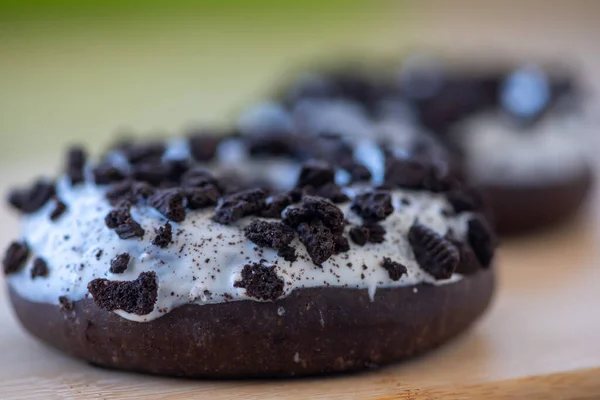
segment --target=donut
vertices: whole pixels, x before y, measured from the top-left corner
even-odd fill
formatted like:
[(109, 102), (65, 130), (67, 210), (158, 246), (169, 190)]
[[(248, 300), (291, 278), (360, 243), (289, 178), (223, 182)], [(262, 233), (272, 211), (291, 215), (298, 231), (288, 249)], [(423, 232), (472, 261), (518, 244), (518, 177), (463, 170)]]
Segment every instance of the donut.
[(436, 94), (429, 98), (421, 109), (423, 125), (434, 129), (452, 149), (461, 154), (468, 179), (483, 192), (487, 198), (497, 231), (501, 234), (520, 234), (552, 226), (572, 216), (579, 210), (590, 191), (593, 181), (593, 170), (589, 148), (593, 148), (589, 115), (579, 83), (566, 71), (530, 63), (508, 69), (489, 70), (471, 75), (463, 71), (462, 87), (472, 95), (461, 105), (462, 109), (443, 106), (449, 102), (453, 79)]
[(593, 180), (593, 171), (586, 146), (588, 142), (582, 134), (587, 129), (579, 118), (559, 114), (546, 116), (529, 126), (524, 127), (499, 113), (494, 112), (472, 117), (456, 128), (453, 139), (460, 143), (465, 154), (466, 168), (474, 182), (484, 194), (493, 217), (497, 231), (502, 234), (519, 234), (550, 227), (573, 216), (581, 207), (590, 191)]
[[(424, 136), (434, 135), (453, 156), (455, 170), (480, 191), (487, 200), (488, 211), (498, 233), (506, 235), (525, 233), (553, 226), (577, 213), (587, 197), (594, 180), (590, 149), (594, 148), (590, 126), (590, 118), (580, 84), (567, 69), (557, 66), (544, 66), (536, 64), (513, 65), (507, 62), (468, 66), (463, 63), (447, 63), (422, 54), (409, 57), (401, 63), (397, 73), (382, 77), (376, 74), (357, 73), (353, 79), (338, 77), (347, 74), (344, 69), (305, 73), (282, 90), (278, 97), (294, 114), (311, 107), (330, 117), (338, 112), (337, 126), (348, 126), (345, 130), (368, 136), (372, 130), (357, 122), (357, 116), (362, 114), (404, 125), (403, 129), (420, 130)], [(361, 91), (347, 89), (348, 82), (354, 82), (352, 88), (360, 87)]]
[(2, 261), (13, 309), (25, 329), (40, 340), (72, 356), (103, 367), (162, 375), (203, 378), (234, 378), (300, 376), (360, 370), (389, 364), (436, 348), (468, 328), (482, 314), (490, 302), (494, 287), (494, 233), (481, 211), (480, 197), (455, 176), (433, 142), (369, 140), (326, 133), (299, 133), (297, 124), (279, 116), (262, 125), (248, 117), (232, 130), (203, 129), (172, 141), (123, 141), (98, 158), (89, 157), (83, 148), (73, 147), (67, 153), (64, 171), (56, 180), (43, 179), (9, 192), (8, 201), (21, 214), (22, 236), (9, 245)]

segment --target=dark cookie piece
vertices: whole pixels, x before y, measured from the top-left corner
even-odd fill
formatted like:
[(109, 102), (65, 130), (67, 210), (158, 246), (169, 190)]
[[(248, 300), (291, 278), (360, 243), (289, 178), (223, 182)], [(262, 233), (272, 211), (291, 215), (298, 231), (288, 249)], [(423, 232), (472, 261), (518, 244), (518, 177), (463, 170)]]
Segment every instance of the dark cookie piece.
[(370, 79), (362, 73), (358, 73), (354, 71), (345, 71), (335, 75), (334, 77), (335, 83), (341, 93), (342, 98), (348, 98), (360, 103), (363, 107), (368, 108), (372, 107), (380, 96), (380, 88)]
[(363, 246), (368, 242), (369, 238), (369, 231), (366, 227), (362, 226), (355, 226), (350, 229), (349, 234), (350, 237), (352, 241), (356, 244), (360, 246)]
[(424, 180), (429, 173), (429, 166), (417, 160), (409, 159), (387, 158), (385, 164), (384, 180), (387, 185), (394, 187), (401, 187), (417, 189), (422, 189)]
[(267, 218), (276, 218), (281, 219), (283, 210), (287, 207), (291, 205), (300, 201), (304, 195), (303, 190), (299, 188), (296, 188), (284, 193), (277, 194), (271, 197), (266, 204), (265, 208), (260, 212), (260, 215)]
[(334, 183), (335, 171), (328, 163), (312, 160), (303, 164), (300, 172), (296, 186), (301, 187), (308, 185), (315, 187), (319, 187), (329, 183)]
[(163, 215), (172, 221), (176, 222), (180, 222), (184, 220), (186, 216), (184, 201), (184, 197), (180, 189), (176, 188), (172, 188), (170, 189), (163, 189), (156, 192), (148, 198), (148, 205), (155, 208), (157, 210)]
[(385, 184), (394, 187), (398, 187), (421, 190), (427, 190), (435, 192), (441, 192), (449, 190), (457, 185), (452, 176), (445, 172), (443, 167), (424, 160), (416, 159), (407, 159), (389, 158), (386, 159), (384, 176)]
[(120, 238), (125, 240), (130, 238), (137, 237), (142, 238), (145, 232), (143, 228), (135, 221), (129, 216), (129, 220), (122, 224), (121, 224), (115, 228), (115, 231)]
[(352, 162), (345, 165), (343, 168), (350, 174), (352, 183), (366, 182), (371, 181), (372, 175), (368, 168), (364, 165)]
[(430, 274), (437, 280), (450, 278), (459, 263), (459, 251), (450, 241), (441, 236), (431, 229), (416, 222), (411, 227), (409, 231), (408, 238), (416, 260), (420, 267)]
[(296, 203), (302, 200), (302, 199), (304, 195), (304, 191), (300, 188), (295, 188), (290, 190), (286, 193), (291, 199), (292, 203)]
[(135, 180), (147, 183), (154, 186), (159, 186), (168, 180), (170, 171), (168, 167), (160, 161), (154, 162), (141, 162), (132, 166), (130, 175)]
[(72, 301), (65, 296), (59, 296), (58, 301), (59, 299), (59, 303), (61, 310), (66, 311), (71, 311), (74, 309), (74, 305)]
[(136, 202), (131, 197), (131, 192), (133, 181), (128, 179), (112, 185), (106, 192), (105, 196), (113, 206), (124, 200), (129, 201), (133, 203)]
[(335, 175), (335, 169), (329, 164), (322, 161), (311, 160), (303, 164), (296, 186), (303, 189), (306, 194), (323, 197), (328, 199), (335, 203), (341, 203), (347, 201), (348, 197), (342, 192), (340, 186), (334, 183)]
[(435, 193), (451, 191), (449, 190), (456, 190), (455, 189), (460, 186), (460, 180), (452, 171), (447, 169), (447, 167), (442, 167), (438, 165), (434, 165), (430, 171), (430, 174), (426, 178), (424, 182), (424, 188), (431, 191)]
[(303, 222), (298, 225), (296, 229), (303, 244), (305, 245), (306, 249), (314, 264), (320, 265), (336, 253), (336, 242), (334, 234), (331, 231), (323, 222), (317, 220), (310, 223)]
[(480, 264), (475, 254), (470, 245), (457, 238), (450, 233), (446, 234), (446, 239), (451, 241), (455, 245), (459, 252), (459, 256), (460, 260), (456, 268), (455, 272), (464, 275), (469, 275), (474, 273), (480, 269)]
[(131, 259), (130, 255), (127, 253), (122, 253), (118, 255), (111, 261), (110, 270), (109, 268), (110, 273), (116, 274), (120, 274), (126, 271)]
[(313, 153), (312, 154), (313, 159), (323, 160), (329, 163), (333, 166), (340, 167), (352, 163), (354, 150), (353, 146), (346, 142), (343, 138), (344, 135), (337, 134), (330, 131), (321, 131), (318, 135), (314, 135), (306, 144), (307, 150)]
[(384, 256), (381, 266), (388, 271), (389, 277), (394, 281), (398, 281), (401, 277), (407, 273), (407, 268), (400, 263), (392, 261), (390, 258)]
[(374, 186), (375, 191), (376, 190), (391, 191), (395, 188), (394, 185), (392, 185), (388, 183), (384, 183), (379, 185)]
[(298, 258), (294, 248), (290, 246), (286, 246), (279, 249), (277, 254), (285, 260), (291, 262), (295, 262)]
[(367, 221), (381, 221), (388, 217), (394, 210), (392, 203), (392, 198), (389, 192), (381, 190), (374, 190), (357, 195), (352, 203), (351, 208), (353, 211)]
[(220, 192), (214, 185), (208, 185), (203, 187), (184, 187), (183, 192), (187, 200), (187, 206), (192, 210), (204, 208), (210, 206), (217, 204), (218, 200), (220, 196)]
[(484, 267), (489, 267), (493, 258), (495, 247), (495, 239), (490, 227), (481, 217), (476, 217), (468, 220), (468, 241), (476, 256), (480, 263)]
[(286, 210), (285, 214), (283, 216), (283, 221), (288, 225), (295, 228), (301, 224), (301, 223), (311, 221), (313, 217), (310, 212), (305, 209), (301, 205), (299, 206), (293, 207)]
[(120, 146), (119, 149), (131, 164), (137, 164), (142, 162), (155, 161), (160, 160), (165, 151), (166, 148), (164, 144), (160, 142), (152, 142), (150, 143), (128, 143)]
[(371, 243), (382, 243), (385, 239), (386, 230), (382, 225), (375, 223), (366, 223), (362, 226), (368, 230), (368, 241)]
[(37, 211), (45, 205), (55, 194), (55, 188), (53, 183), (39, 179), (29, 188), (12, 190), (9, 194), (8, 200), (11, 205), (23, 213), (32, 213)]
[(149, 184), (145, 182), (137, 181), (132, 181), (130, 190), (129, 195), (130, 201), (135, 202), (143, 202), (147, 201), (149, 197), (156, 193), (156, 189)]
[(105, 185), (121, 181), (126, 178), (123, 172), (114, 166), (108, 163), (104, 163), (99, 165), (92, 170), (92, 174), (94, 178), (94, 182), (99, 185)]
[(284, 281), (276, 274), (274, 266), (267, 266), (257, 263), (245, 265), (241, 272), (241, 280), (235, 282), (234, 287), (246, 289), (246, 294), (250, 297), (265, 301), (273, 301), (283, 295)]
[(84, 181), (84, 168), (87, 156), (85, 150), (81, 147), (73, 147), (68, 150), (67, 154), (66, 173), (69, 178), (71, 185), (75, 185), (80, 183)]
[(52, 211), (50, 215), (50, 219), (53, 221), (57, 220), (67, 209), (67, 208), (66, 204), (61, 201), (60, 199), (56, 199), (55, 202), (55, 207), (53, 211)]
[(313, 261), (316, 265), (320, 265), (332, 255), (349, 250), (349, 245), (346, 239), (342, 237), (344, 225), (344, 216), (341, 210), (336, 206), (323, 198), (311, 196), (305, 196), (302, 201), (301, 205), (287, 210), (284, 216), (284, 222), (289, 225), (295, 228)]
[(145, 182), (132, 181), (128, 179), (112, 185), (106, 193), (106, 197), (110, 202), (111, 204), (115, 205), (123, 201), (128, 201), (132, 203), (137, 203), (146, 200), (157, 190)]
[(108, 311), (119, 310), (140, 315), (146, 315), (153, 311), (157, 296), (158, 286), (156, 274), (153, 272), (142, 272), (135, 281), (112, 281), (105, 279), (94, 279), (88, 285), (88, 289), (93, 298), (94, 303), (99, 307)]
[(26, 243), (16, 242), (12, 242), (7, 249), (4, 257), (2, 262), (4, 273), (7, 274), (15, 273), (19, 271), (25, 262), (29, 254), (29, 249)]
[(469, 188), (461, 190), (454, 190), (447, 193), (446, 197), (448, 201), (453, 208), (456, 213), (459, 213), (467, 211), (476, 211), (481, 209), (483, 205), (483, 201), (478, 191)]
[(348, 197), (342, 192), (340, 186), (334, 183), (335, 175), (335, 169), (329, 164), (322, 161), (311, 160), (303, 164), (296, 184), (297, 188), (302, 188), (307, 195), (320, 196), (328, 199), (335, 203), (341, 203), (347, 201)]
[(349, 200), (349, 197), (343, 193), (340, 186), (334, 183), (328, 183), (324, 185), (315, 188), (311, 186), (305, 186), (305, 194), (312, 195), (326, 198), (334, 203), (343, 203)]
[(116, 208), (110, 211), (109, 213), (105, 218), (105, 222), (108, 228), (114, 229), (121, 239), (127, 239), (135, 237), (143, 237), (145, 231), (131, 216), (129, 209), (131, 204), (126, 202), (121, 204)]
[(344, 214), (338, 207), (323, 198), (311, 196), (305, 196), (300, 206), (288, 210), (284, 217), (284, 222), (293, 227), (298, 227), (300, 223), (307, 222), (314, 220), (319, 220), (335, 234), (339, 234), (343, 232), (344, 224)]
[(34, 279), (37, 277), (45, 277), (47, 276), (49, 272), (47, 264), (45, 260), (41, 258), (38, 257), (34, 259), (33, 264), (31, 271), (31, 278)]
[(350, 250), (350, 246), (349, 242), (344, 236), (340, 235), (335, 235), (334, 237), (335, 249), (335, 254), (338, 254), (346, 252)]
[(181, 182), (182, 176), (189, 170), (191, 166), (191, 162), (186, 159), (168, 159), (164, 160), (161, 160), (167, 172), (167, 180), (171, 182), (177, 183)]
[(126, 222), (128, 218), (131, 218), (130, 214), (129, 209), (131, 205), (127, 201), (119, 204), (116, 208), (112, 210), (107, 214), (105, 218), (105, 222), (106, 226), (110, 229), (114, 229), (118, 227), (122, 223)]
[(245, 216), (258, 213), (265, 208), (267, 194), (265, 190), (258, 188), (238, 192), (223, 198), (217, 207), (213, 218), (216, 222), (227, 225), (234, 222)]
[(187, 171), (183, 174), (181, 178), (181, 182), (182, 186), (187, 187), (202, 187), (213, 186), (220, 190), (220, 185), (217, 179), (213, 176), (207, 171), (203, 169), (199, 168), (195, 168)]
[(281, 214), (285, 208), (294, 203), (291, 195), (287, 193), (283, 193), (274, 196), (267, 202), (265, 208), (261, 211), (260, 215), (267, 218), (276, 218), (280, 219), (282, 217)]
[(499, 96), (497, 87), (499, 86), (499, 79), (492, 80), (480, 78), (451, 77), (447, 75), (442, 86), (435, 95), (422, 100), (417, 103), (417, 114), (421, 124), (430, 130), (442, 134), (448, 131), (455, 123), (464, 118), (495, 103)]
[(274, 156), (281, 156), (298, 157), (302, 150), (304, 140), (294, 135), (287, 133), (271, 132), (269, 133), (264, 133), (248, 135), (244, 137), (247, 145), (249, 153), (253, 156), (269, 155)]
[(156, 246), (162, 248), (167, 248), (172, 241), (172, 228), (171, 224), (167, 221), (164, 226), (158, 228), (156, 235), (152, 242), (152, 244)]
[(197, 133), (189, 136), (188, 142), (190, 150), (192, 156), (196, 161), (203, 162), (210, 161), (215, 157), (218, 146), (221, 141), (221, 137), (204, 133)]
[(275, 249), (280, 249), (286, 247), (291, 243), (295, 236), (294, 232), (290, 227), (279, 222), (270, 222), (259, 220), (254, 220), (244, 230), (246, 238), (261, 247), (267, 247)]

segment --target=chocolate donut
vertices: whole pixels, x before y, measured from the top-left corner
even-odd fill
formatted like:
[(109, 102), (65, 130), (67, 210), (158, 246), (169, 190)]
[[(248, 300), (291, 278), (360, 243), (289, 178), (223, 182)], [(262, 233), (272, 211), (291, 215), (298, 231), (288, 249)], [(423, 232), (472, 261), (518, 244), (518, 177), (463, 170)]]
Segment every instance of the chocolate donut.
[(568, 70), (555, 66), (526, 65), (517, 67), (506, 62), (468, 67), (464, 64), (453, 64), (422, 55), (406, 58), (396, 75), (356, 74), (353, 81), (361, 81), (362, 85), (352, 84), (370, 96), (343, 95), (351, 92), (343, 87), (350, 79), (339, 79), (340, 72), (335, 70), (306, 74), (282, 91), (281, 99), (295, 115), (311, 107), (330, 118), (338, 113), (337, 121), (328, 125), (345, 126), (345, 131), (367, 136), (372, 135), (373, 129), (361, 123), (363, 115), (389, 121), (415, 131), (426, 137), (433, 134), (454, 156), (454, 170), (461, 173), (484, 194), (497, 230), (503, 234), (523, 233), (553, 225), (573, 215), (580, 209), (590, 190), (593, 180), (590, 149), (594, 148), (582, 87)]
[[(473, 184), (479, 187), (487, 198), (498, 232), (502, 234), (517, 234), (548, 227), (566, 219), (578, 211), (590, 191), (593, 180), (593, 170), (590, 150), (593, 146), (590, 123), (591, 118), (587, 115), (581, 92), (576, 83), (569, 77), (546, 71), (535, 65), (527, 65), (497, 75), (496, 95), (494, 102), (464, 115), (444, 128), (443, 138), (462, 154), (466, 172)], [(471, 86), (482, 87), (479, 83), (472, 81)]]
[[(282, 120), (265, 128), (247, 122), (239, 132), (227, 136), (205, 131), (168, 142), (122, 142), (97, 161), (89, 160), (83, 148), (69, 150), (65, 173), (55, 181), (40, 179), (30, 187), (13, 190), (8, 202), (22, 213), (22, 237), (9, 246), (2, 262), (14, 310), (24, 327), (37, 338), (71, 355), (105, 367), (172, 376), (230, 378), (310, 375), (355, 370), (391, 363), (435, 348), (466, 329), (488, 306), (494, 288), (493, 254), (496, 241), (483, 215), (476, 193), (466, 189), (431, 143), (370, 141), (331, 134), (298, 134), (296, 122), (284, 133)], [(363, 158), (364, 152), (380, 156)]]

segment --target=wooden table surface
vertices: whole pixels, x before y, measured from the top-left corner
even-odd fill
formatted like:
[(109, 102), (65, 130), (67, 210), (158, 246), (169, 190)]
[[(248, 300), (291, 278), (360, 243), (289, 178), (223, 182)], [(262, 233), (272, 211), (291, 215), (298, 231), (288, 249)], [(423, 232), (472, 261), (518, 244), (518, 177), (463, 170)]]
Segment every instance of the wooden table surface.
[[(62, 398), (67, 399), (96, 398), (200, 399), (267, 398), (397, 399), (522, 398), (600, 398), (600, 265), (599, 248), (600, 206), (590, 206), (577, 220), (551, 232), (503, 242), (498, 259), (499, 286), (495, 300), (490, 310), (471, 330), (440, 349), (417, 359), (372, 372), (330, 378), (264, 381), (198, 381), (162, 378), (103, 370), (69, 358), (29, 337), (19, 326), (10, 309), (3, 281), (0, 285), (0, 399)], [(33, 168), (13, 164), (0, 167), (0, 190), (32, 173)], [(3, 206), (0, 210), (0, 220), (5, 225), (0, 234), (0, 246), (4, 247), (9, 240), (17, 235), (16, 219)], [(597, 204), (597, 195), (589, 204)]]

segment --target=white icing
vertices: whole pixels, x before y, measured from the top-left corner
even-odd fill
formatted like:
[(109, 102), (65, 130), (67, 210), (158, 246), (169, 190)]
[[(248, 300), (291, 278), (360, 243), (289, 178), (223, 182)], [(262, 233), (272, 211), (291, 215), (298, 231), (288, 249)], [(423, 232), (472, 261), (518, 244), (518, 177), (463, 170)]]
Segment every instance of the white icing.
[(217, 152), (216, 156), (218, 163), (223, 164), (236, 164), (240, 165), (246, 162), (249, 157), (246, 145), (242, 140), (238, 139), (228, 139), (221, 142), (217, 148)]
[(510, 110), (513, 114), (523, 118), (527, 118), (540, 112), (547, 104), (550, 99), (550, 87), (547, 76), (539, 66), (533, 65), (528, 65), (518, 69), (509, 76), (503, 84), (500, 99), (502, 104), (505, 109)]
[(410, 154), (406, 151), (410, 149), (416, 139), (429, 141), (432, 151), (439, 146), (434, 142), (433, 138), (426, 133), (418, 128), (408, 120), (390, 117), (388, 118), (379, 120), (373, 124), (372, 131), (372, 138), (379, 143), (392, 147), (394, 152), (397, 157), (406, 157)]
[(295, 106), (293, 112), (293, 117), (298, 131), (308, 134), (312, 134), (333, 133), (353, 137), (368, 137), (372, 132), (372, 122), (365, 114), (363, 108), (359, 105), (351, 101), (345, 100), (332, 100), (309, 99), (299, 101)]
[(177, 138), (170, 141), (166, 147), (165, 152), (163, 156), (163, 160), (171, 160), (175, 161), (184, 160), (191, 158), (191, 152), (189, 146), (189, 141), (184, 138)]
[(341, 186), (346, 186), (351, 183), (352, 178), (351, 174), (344, 170), (340, 169), (339, 169), (335, 171), (335, 177), (334, 179), (335, 183)]
[(110, 151), (106, 156), (106, 161), (121, 171), (125, 173), (129, 173), (131, 169), (131, 165), (123, 153), (119, 151)]
[(299, 163), (284, 157), (264, 157), (262, 158), (252, 158), (247, 160), (243, 165), (242, 170), (237, 164), (222, 164), (213, 166), (210, 170), (216, 177), (229, 176), (241, 176), (248, 180), (260, 178), (267, 182), (273, 187), (283, 190), (293, 189), (302, 166)]
[(357, 146), (355, 147), (353, 156), (357, 161), (365, 166), (370, 172), (372, 176), (372, 180), (374, 184), (381, 184), (384, 180), (384, 176), (385, 156), (381, 148), (371, 140), (365, 138), (365, 139), (359, 141)]
[[(462, 279), (457, 273), (447, 280), (436, 281), (417, 265), (407, 239), (407, 232), (416, 219), (443, 235), (451, 228), (459, 237), (464, 239), (469, 212), (453, 217), (444, 217), (441, 210), (450, 208), (443, 196), (429, 193), (398, 190), (393, 192), (394, 213), (381, 223), (387, 231), (386, 240), (380, 244), (366, 244), (363, 248), (350, 242), (351, 251), (332, 256), (319, 267), (312, 263), (303, 244), (296, 238), (293, 243), (299, 258), (294, 264), (281, 259), (275, 250), (259, 248), (244, 237), (243, 228), (256, 217), (247, 217), (233, 225), (225, 226), (212, 221), (213, 210), (189, 212), (187, 217), (182, 223), (173, 223), (173, 243), (164, 249), (151, 245), (156, 229), (165, 223), (166, 219), (155, 210), (145, 206), (133, 207), (130, 214), (146, 230), (143, 239), (136, 238), (123, 240), (105, 225), (104, 218), (112, 208), (104, 197), (104, 189), (88, 183), (71, 188), (63, 177), (57, 187), (58, 196), (67, 204), (67, 210), (56, 222), (48, 219), (53, 207), (52, 201), (35, 213), (22, 217), (22, 236), (34, 255), (45, 259), (49, 268), (49, 276), (31, 279), (32, 257), (21, 271), (7, 277), (9, 283), (18, 294), (31, 301), (58, 304), (58, 296), (65, 296), (74, 301), (90, 296), (86, 287), (92, 279), (103, 278), (119, 281), (136, 279), (141, 272), (155, 271), (158, 281), (158, 297), (153, 311), (149, 314), (141, 316), (116, 310), (117, 314), (127, 319), (140, 322), (152, 320), (177, 307), (187, 304), (206, 304), (250, 299), (243, 288), (234, 288), (244, 265), (265, 260), (264, 265), (275, 265), (276, 274), (285, 281), (284, 296), (298, 288), (330, 286), (367, 289), (372, 299), (377, 300), (376, 289), (382, 287), (396, 287), (428, 282), (437, 285), (449, 283)], [(408, 273), (397, 281), (391, 280), (386, 270), (380, 266), (383, 256), (406, 265)], [(116, 255), (128, 252), (132, 259), (128, 269), (122, 274), (109, 273), (110, 262)], [(351, 224), (360, 224), (362, 220), (345, 205), (340, 206)], [(410, 205), (402, 204), (402, 198), (410, 200)], [(97, 257), (100, 249), (103, 255)]]
[(245, 134), (253, 134), (267, 132), (291, 132), (293, 129), (293, 121), (291, 116), (287, 110), (281, 105), (275, 102), (267, 101), (253, 105), (242, 113), (238, 120), (238, 129)]
[(584, 171), (589, 162), (588, 152), (590, 148), (589, 128), (582, 116), (561, 114), (544, 116), (542, 120), (527, 128), (519, 128), (509, 120), (497, 114), (486, 114), (469, 119), (453, 133), (457, 142), (462, 144), (466, 157), (467, 169), (475, 182), (482, 184), (520, 184), (518, 183), (531, 184), (570, 179)]

